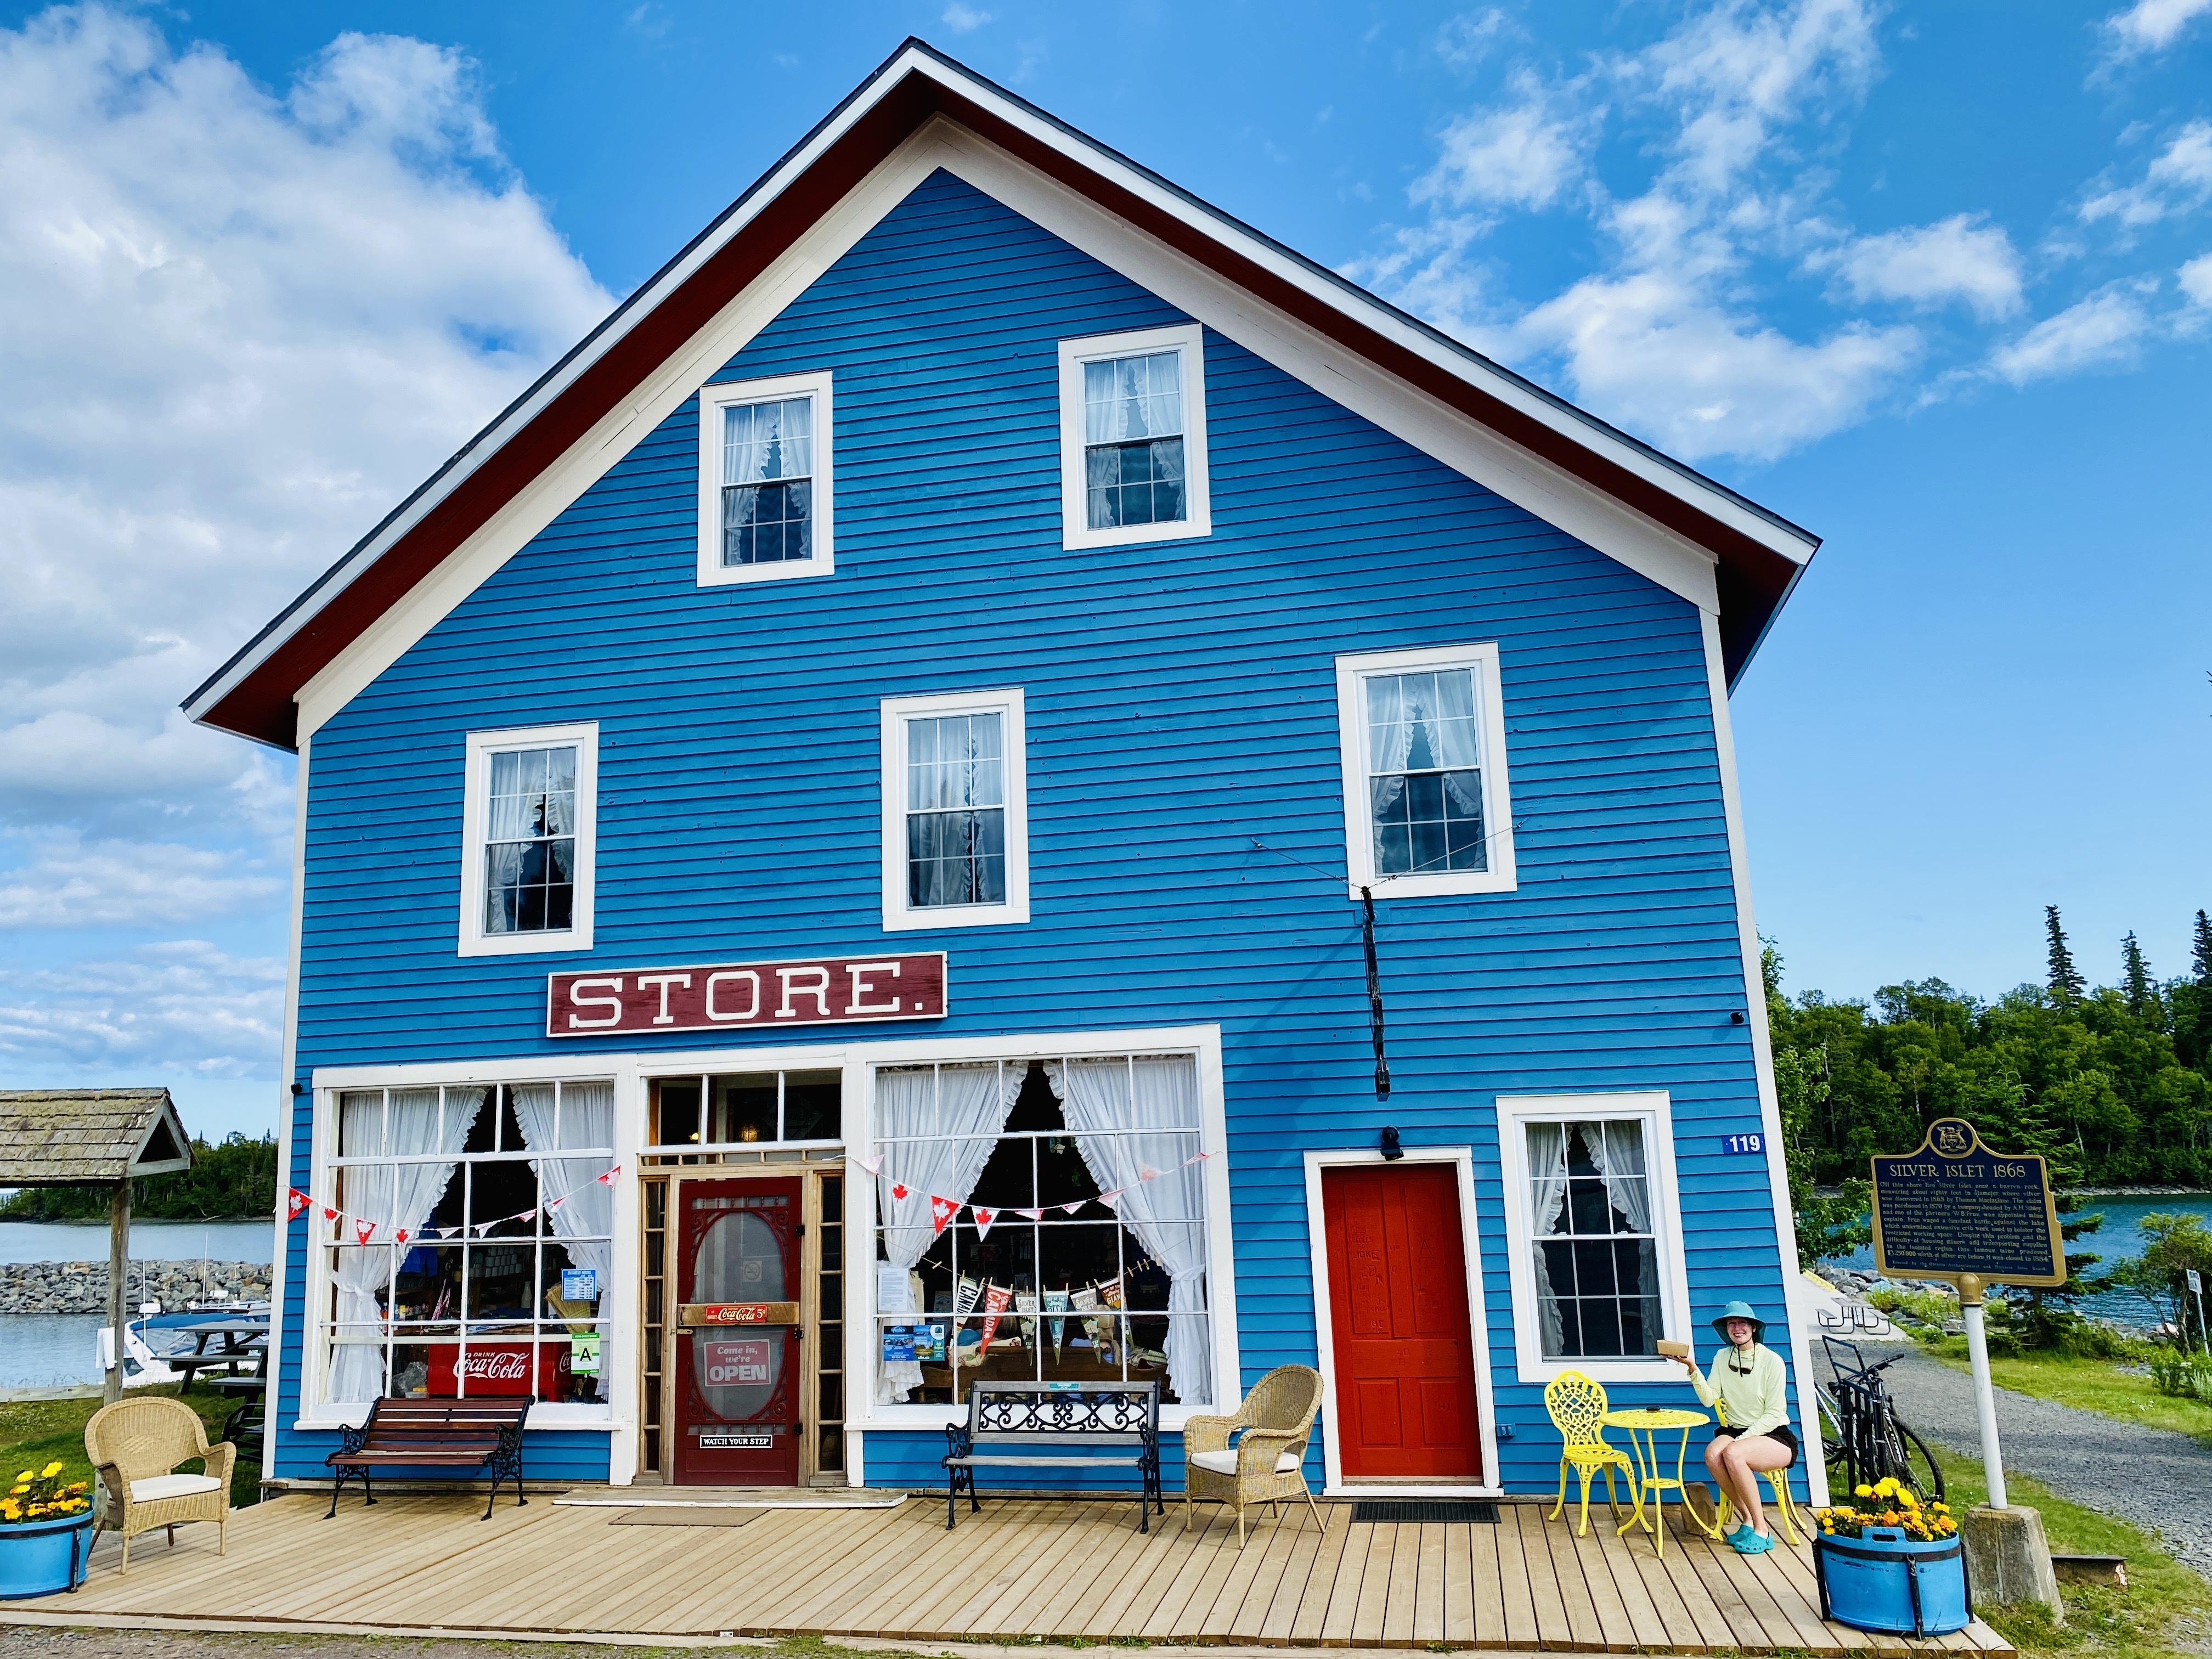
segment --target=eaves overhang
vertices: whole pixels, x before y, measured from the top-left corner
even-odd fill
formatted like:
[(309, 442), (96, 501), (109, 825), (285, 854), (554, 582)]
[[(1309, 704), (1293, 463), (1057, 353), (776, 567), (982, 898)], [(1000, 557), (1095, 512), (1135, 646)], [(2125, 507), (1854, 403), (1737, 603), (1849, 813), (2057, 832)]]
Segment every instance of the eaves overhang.
[(1807, 531), (1603, 422), (1194, 197), (915, 40), (910, 40), (730, 207), (256, 635), (182, 705), (191, 719), (289, 750), (297, 746), (296, 693), (691, 337), (887, 156), (933, 117), (954, 122), (1439, 401), (1704, 550), (1714, 558), (1725, 672), (1733, 686), (1820, 541)]

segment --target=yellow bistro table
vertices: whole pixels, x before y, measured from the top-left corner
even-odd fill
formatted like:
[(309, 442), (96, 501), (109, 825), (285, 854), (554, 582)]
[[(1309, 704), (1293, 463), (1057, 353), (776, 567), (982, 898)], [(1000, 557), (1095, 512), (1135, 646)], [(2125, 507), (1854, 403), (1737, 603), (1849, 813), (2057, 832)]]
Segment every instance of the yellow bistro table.
[[(1636, 1465), (1634, 1514), (1617, 1528), (1617, 1535), (1640, 1523), (1655, 1534), (1657, 1550), (1663, 1555), (1665, 1529), (1661, 1505), (1665, 1489), (1683, 1490), (1689, 1431), (1711, 1420), (1704, 1411), (1674, 1408), (1630, 1408), (1608, 1411), (1601, 1420), (1606, 1425), (1627, 1429), (1632, 1457)], [(1675, 1476), (1666, 1478), (1655, 1439), (1657, 1432), (1678, 1429), (1681, 1431)], [(1647, 1518), (1644, 1504), (1648, 1492), (1654, 1510)]]

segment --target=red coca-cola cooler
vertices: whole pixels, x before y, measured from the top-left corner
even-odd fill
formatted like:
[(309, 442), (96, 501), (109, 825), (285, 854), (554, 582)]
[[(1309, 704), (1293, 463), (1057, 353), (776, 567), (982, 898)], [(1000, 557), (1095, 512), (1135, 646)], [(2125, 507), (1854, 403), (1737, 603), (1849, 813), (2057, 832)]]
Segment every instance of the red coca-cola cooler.
[[(426, 1392), (432, 1395), (454, 1395), (465, 1391), (471, 1395), (532, 1395), (543, 1401), (565, 1401), (568, 1396), (571, 1375), (571, 1348), (566, 1340), (534, 1345), (526, 1341), (470, 1343), (464, 1361), (459, 1343), (434, 1343), (428, 1346)], [(532, 1360), (533, 1346), (536, 1357), (534, 1378)]]

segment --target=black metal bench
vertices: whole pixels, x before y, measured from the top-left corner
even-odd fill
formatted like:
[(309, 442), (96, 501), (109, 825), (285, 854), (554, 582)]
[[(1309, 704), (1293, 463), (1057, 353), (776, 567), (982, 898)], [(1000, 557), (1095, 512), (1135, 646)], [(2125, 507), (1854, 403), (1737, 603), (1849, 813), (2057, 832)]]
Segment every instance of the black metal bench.
[[(943, 1462), (948, 1474), (948, 1531), (955, 1526), (957, 1494), (965, 1490), (974, 1510), (979, 1510), (975, 1475), (980, 1467), (1012, 1467), (1038, 1468), (1133, 1466), (1140, 1474), (1140, 1532), (1147, 1532), (1153, 1506), (1164, 1516), (1158, 1444), (1159, 1383), (1054, 1383), (978, 1382), (969, 1388), (968, 1422), (947, 1425), (948, 1451)], [(1080, 1449), (1073, 1453), (1045, 1449), (1060, 1446)]]
[(520, 1507), (527, 1504), (522, 1485), (522, 1435), (532, 1396), (484, 1397), (386, 1397), (376, 1400), (362, 1425), (343, 1429), (343, 1445), (325, 1460), (335, 1473), (332, 1503), (326, 1517), (334, 1516), (340, 1492), (349, 1477), (361, 1480), (368, 1505), (374, 1505), (370, 1469), (377, 1466), (446, 1468), (484, 1471), (492, 1480), (484, 1519), (489, 1519), (500, 1482), (513, 1478)]

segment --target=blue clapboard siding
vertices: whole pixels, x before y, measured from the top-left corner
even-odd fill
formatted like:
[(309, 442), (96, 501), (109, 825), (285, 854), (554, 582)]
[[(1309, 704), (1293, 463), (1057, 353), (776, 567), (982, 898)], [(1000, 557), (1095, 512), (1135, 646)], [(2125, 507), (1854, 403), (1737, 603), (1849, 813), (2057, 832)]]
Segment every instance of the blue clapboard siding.
[[(880, 951), (878, 701), (887, 696), (1010, 685), (1026, 688), (1032, 923), (1022, 927), (900, 933), (900, 948), (950, 951), (955, 1013), (927, 1030), (947, 1036), (1216, 1022), (1222, 1026), (1244, 1372), (1316, 1358), (1302, 1151), (1372, 1144), (1389, 1122), (1412, 1145), (1474, 1145), (1486, 1320), (1508, 1486), (1548, 1486), (1555, 1455), (1537, 1388), (1516, 1382), (1493, 1098), (1500, 1092), (1670, 1091), (1696, 1314), (1742, 1294), (1784, 1329), (1781, 1263), (1763, 1164), (1718, 1157), (1720, 1136), (1761, 1128), (1748, 1029), (1729, 1022), (1747, 1000), (1699, 621), (1695, 609), (1213, 334), (1205, 343), (1214, 533), (1207, 539), (1069, 552), (1060, 547), (1056, 341), (1188, 319), (1158, 298), (943, 173), (891, 213), (716, 377), (726, 380), (830, 368), (836, 376), (836, 568), (834, 577), (703, 589), (696, 583), (696, 406), (688, 402), (313, 737), (298, 1061), (312, 1066), (589, 1052), (541, 1036), (548, 970)], [(1344, 859), (1334, 659), (1341, 652), (1499, 641), (1521, 883), (1516, 893), (1382, 902), (1378, 930), (1395, 1093), (1373, 1100), (1360, 933), (1340, 878)], [(454, 954), (465, 732), (588, 718), (601, 726), (597, 948), (588, 954), (462, 960)], [(873, 1434), (872, 1479), (921, 1480), (935, 1437)], [(1624, 1400), (1680, 1400), (1680, 1387), (1623, 1388)]]

